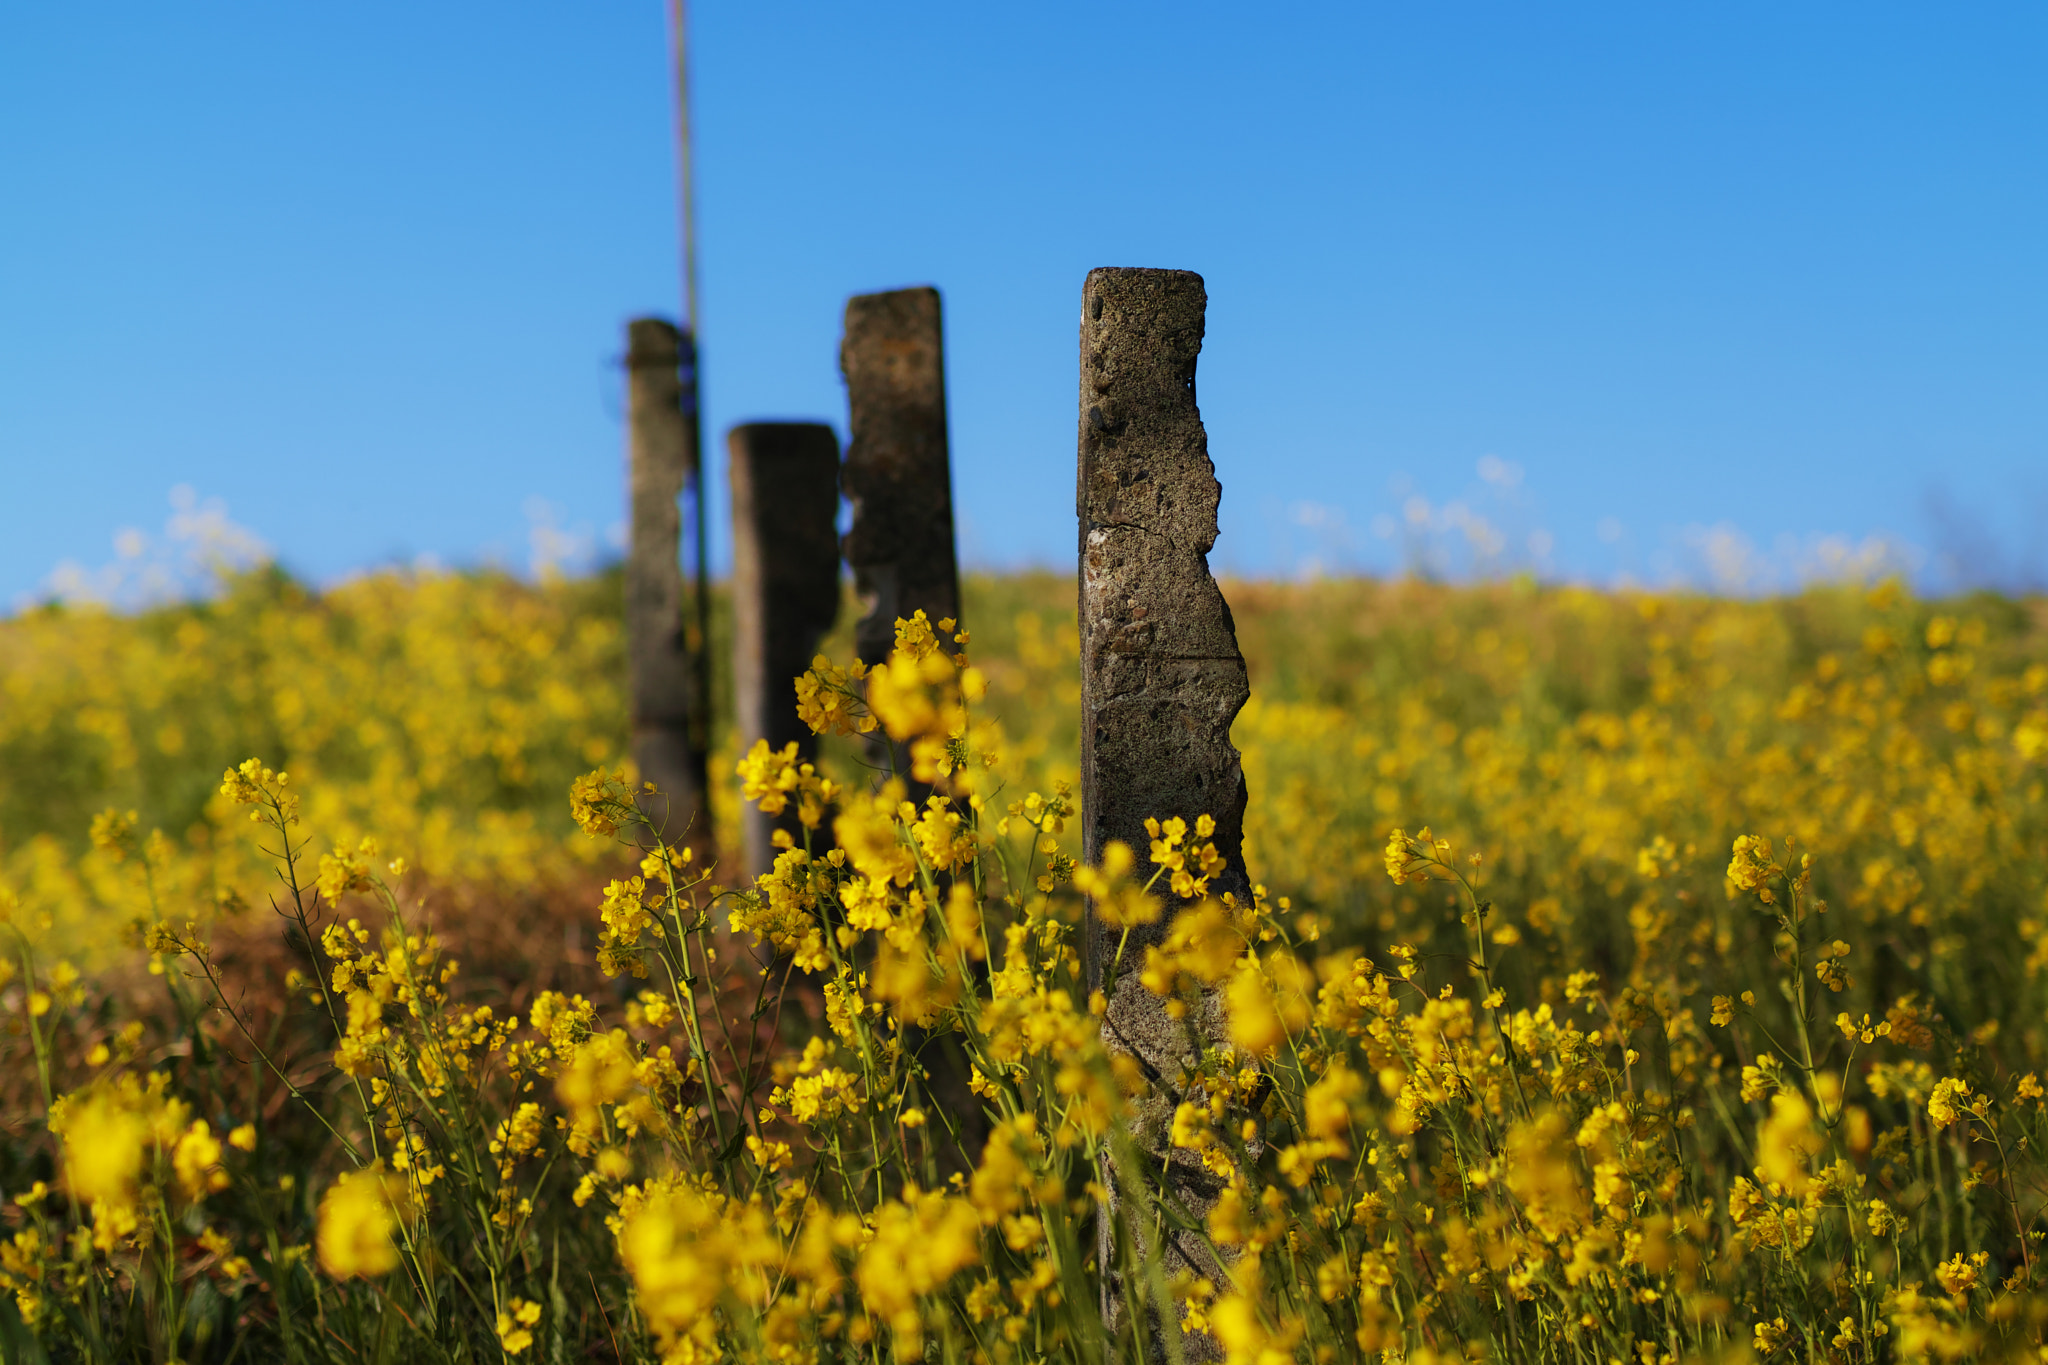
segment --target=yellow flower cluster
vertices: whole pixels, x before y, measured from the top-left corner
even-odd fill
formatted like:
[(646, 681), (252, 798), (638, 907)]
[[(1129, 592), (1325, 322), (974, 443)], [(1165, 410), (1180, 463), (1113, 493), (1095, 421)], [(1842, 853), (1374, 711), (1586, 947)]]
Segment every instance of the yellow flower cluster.
[[(251, 810), (278, 865), (291, 1009), (259, 1019), (205, 928), (239, 856), (209, 845), (200, 878), (121, 794), (86, 836), (93, 874), (147, 910), (160, 1016), (117, 1028), (120, 996), (41, 950), (35, 898), (10, 893), (2, 1037), (46, 1179), (9, 1195), (0, 1284), (55, 1358), (200, 1357), (230, 1321), (248, 1353), (312, 1359), (603, 1355), (677, 1362), (1157, 1360), (1437, 1362), (1550, 1358), (1653, 1365), (1735, 1353), (1837, 1362), (2034, 1358), (2048, 1310), (2038, 1257), (2048, 1202), (2048, 899), (2048, 665), (2025, 614), (1965, 604), (1933, 614), (1894, 591), (1747, 604), (1536, 589), (1344, 585), (1232, 589), (1248, 651), (1275, 676), (1237, 723), (1254, 802), (1244, 815), (1250, 896), (1218, 895), (1226, 832), (1201, 812), (1148, 822), (1146, 846), (1075, 858), (1070, 627), (1046, 604), (1055, 583), (977, 635), (913, 615), (873, 666), (816, 663), (796, 690), (826, 757), (728, 744), (728, 798), (796, 817), (770, 872), (736, 891), (649, 825), (611, 747), (578, 750), (568, 820), (528, 850), (600, 835), (575, 931), (529, 981), (465, 976), (442, 948), (435, 891), (391, 872), (380, 847), (457, 849), (400, 781), (377, 843), (327, 786), (334, 750), (294, 746), (291, 779), (254, 761), (229, 771), (215, 801)], [(1149, 993), (1174, 1036), (1142, 1053), (1104, 1040)], [(421, 792), (480, 768), (443, 747), (414, 755)], [(455, 673), (448, 686), (514, 703), (547, 690)]]
[[(21, 901), (19, 921), (56, 949), (105, 961), (134, 913), (136, 853), (152, 828), (165, 833), (151, 871), (159, 894), (214, 910), (229, 887), (253, 892), (269, 877), (260, 848), (232, 831), (238, 811), (277, 800), (321, 848), (351, 848), (374, 830), (392, 855), (450, 882), (500, 881), (552, 889), (582, 882), (594, 852), (559, 820), (561, 786), (573, 775), (627, 752), (616, 582), (599, 579), (528, 585), (500, 574), (378, 571), (316, 594), (267, 569), (230, 581), (215, 599), (125, 616), (90, 607), (26, 611), (0, 622), (0, 860), (0, 878)], [(290, 754), (289, 779), (259, 763), (218, 780), (223, 763), (257, 751)], [(92, 813), (112, 807), (123, 823), (101, 830), (108, 856), (82, 859)]]
[(400, 1265), (401, 1256), (399, 1239), (406, 1196), (405, 1183), (376, 1166), (343, 1174), (325, 1191), (320, 1204), (317, 1247), (321, 1268), (336, 1279), (386, 1276)]
[(172, 1201), (197, 1202), (227, 1186), (229, 1176), (220, 1168), (224, 1147), (205, 1120), (192, 1118), (189, 1105), (166, 1094), (169, 1077), (159, 1071), (142, 1080), (131, 1073), (61, 1098), (51, 1107), (48, 1129), (63, 1139), (65, 1188), (91, 1212), (93, 1246), (102, 1253), (168, 1235), (167, 1213)]
[(797, 745), (792, 742), (779, 751), (771, 751), (765, 739), (757, 740), (740, 762), (736, 771), (742, 782), (741, 798), (771, 816), (783, 814), (793, 793), (798, 802), (798, 817), (805, 828), (817, 829), (826, 807), (837, 797), (837, 785), (819, 775), (814, 764), (797, 762)]

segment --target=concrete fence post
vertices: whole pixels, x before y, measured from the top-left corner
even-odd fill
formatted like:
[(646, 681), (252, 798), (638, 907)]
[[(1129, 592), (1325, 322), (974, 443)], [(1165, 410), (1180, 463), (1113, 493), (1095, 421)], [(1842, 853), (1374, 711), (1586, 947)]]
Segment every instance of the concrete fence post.
[(960, 616), (949, 458), (940, 297), (937, 289), (922, 287), (852, 297), (847, 303), (840, 360), (849, 399), (850, 437), (842, 477), (853, 514), (843, 553), (867, 609), (856, 630), (856, 654), (871, 665), (885, 660), (894, 643), (893, 622), (922, 608), (932, 621)]
[[(1098, 268), (1085, 279), (1081, 322), (1078, 463), (1079, 599), (1082, 687), (1082, 816), (1084, 857), (1097, 863), (1111, 840), (1129, 844), (1145, 867), (1148, 817), (1215, 818), (1214, 845), (1228, 866), (1211, 883), (1211, 894), (1250, 901), (1241, 848), (1246, 787), (1229, 729), (1250, 692), (1232, 615), (1208, 567), (1221, 496), (1195, 397), (1196, 364), (1204, 334), (1206, 296), (1202, 277), (1188, 271)], [(1133, 1134), (1160, 1195), (1199, 1221), (1216, 1202), (1223, 1185), (1192, 1153), (1172, 1147), (1171, 1118), (1202, 1045), (1228, 1043), (1221, 991), (1211, 990), (1186, 1020), (1175, 1020), (1128, 966), (1167, 933), (1168, 921), (1132, 931), (1103, 1021), (1106, 1046), (1137, 1058), (1154, 1084)], [(1186, 1268), (1224, 1283), (1200, 1238), (1170, 1233), (1161, 1253), (1169, 1276)], [(1105, 1315), (1113, 1324), (1121, 1313), (1113, 1216), (1101, 1219)], [(1091, 906), (1086, 930), (1091, 984), (1099, 988), (1118, 933), (1096, 919)], [(1189, 1336), (1189, 1359), (1217, 1358), (1213, 1339)], [(1104, 1178), (1113, 1209), (1120, 1198), (1116, 1179)]]
[[(816, 761), (816, 736), (796, 717), (794, 680), (810, 666), (823, 636), (831, 630), (839, 605), (840, 560), (837, 533), (840, 467), (838, 438), (830, 426), (811, 423), (754, 423), (732, 427), (727, 437), (733, 521), (734, 682), (738, 741), (742, 754), (761, 738), (776, 752), (795, 741), (801, 762)], [(778, 818), (747, 805), (742, 815), (746, 881), (773, 869), (775, 829), (781, 827), (802, 842), (794, 803)]]
[(642, 804), (669, 841), (694, 847), (702, 858), (716, 853), (706, 794), (708, 722), (701, 605), (686, 593), (681, 561), (683, 521), (680, 499), (685, 490), (701, 500), (694, 383), (694, 351), (688, 335), (662, 319), (640, 318), (628, 323), (627, 386), (630, 542), (624, 571), (633, 755), (642, 780), (655, 783), (663, 797)]
[[(934, 288), (920, 287), (851, 297), (846, 307), (840, 366), (849, 392), (850, 437), (841, 480), (853, 514), (842, 550), (866, 609), (856, 628), (856, 653), (867, 664), (881, 663), (894, 647), (894, 622), (922, 609), (932, 623), (961, 617), (951, 489), (940, 294)], [(987, 1134), (986, 1116), (969, 1083), (971, 1070), (957, 1034), (930, 1035), (915, 1027), (905, 1033), (906, 1046), (926, 1070), (926, 1083), (935, 1102), (948, 1113), (951, 1138), (936, 1151), (940, 1169), (948, 1174), (975, 1169)], [(930, 790), (911, 779), (907, 751), (878, 730), (869, 736), (869, 761), (879, 769), (903, 774), (911, 801), (923, 803)]]

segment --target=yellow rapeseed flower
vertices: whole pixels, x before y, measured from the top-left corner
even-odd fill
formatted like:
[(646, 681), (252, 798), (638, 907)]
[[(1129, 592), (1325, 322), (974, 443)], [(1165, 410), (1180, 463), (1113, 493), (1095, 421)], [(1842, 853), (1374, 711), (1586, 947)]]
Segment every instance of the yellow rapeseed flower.
[(507, 1355), (521, 1354), (533, 1345), (534, 1336), (532, 1329), (540, 1320), (542, 1313), (541, 1305), (516, 1297), (508, 1299), (506, 1310), (496, 1313), (495, 1328), (500, 1344)]
[(1784, 1090), (1772, 1096), (1772, 1112), (1759, 1127), (1757, 1142), (1758, 1171), (1762, 1178), (1779, 1186), (1789, 1195), (1803, 1195), (1810, 1183), (1809, 1168), (1813, 1158), (1825, 1148), (1826, 1136), (1815, 1126), (1813, 1110), (1803, 1096), (1794, 1091)]
[(318, 1212), (317, 1246), (319, 1262), (328, 1275), (341, 1280), (357, 1277), (378, 1278), (399, 1266), (400, 1203), (405, 1197), (405, 1184), (378, 1164), (340, 1175), (323, 1195)]

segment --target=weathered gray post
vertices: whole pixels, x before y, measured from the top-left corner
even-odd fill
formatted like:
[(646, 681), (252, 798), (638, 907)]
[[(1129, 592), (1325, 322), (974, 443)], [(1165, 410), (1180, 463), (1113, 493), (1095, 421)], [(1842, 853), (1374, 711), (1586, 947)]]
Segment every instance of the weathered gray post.
[[(1147, 818), (1214, 816), (1214, 844), (1228, 864), (1210, 892), (1250, 897), (1241, 855), (1246, 789), (1230, 726), (1250, 693), (1231, 614), (1205, 558), (1217, 538), (1220, 493), (1196, 400), (1194, 373), (1204, 334), (1206, 293), (1194, 272), (1129, 268), (1092, 270), (1085, 283), (1080, 338), (1078, 493), (1080, 529), (1079, 614), (1082, 660), (1082, 811), (1085, 859), (1097, 863), (1111, 840), (1125, 842), (1145, 861)], [(1196, 1058), (1192, 1042), (1226, 1042), (1220, 992), (1212, 991), (1186, 1021), (1175, 1020), (1130, 967), (1169, 927), (1164, 922), (1132, 931), (1102, 1021), (1107, 1046), (1140, 1059), (1154, 1084), (1134, 1131), (1151, 1179), (1165, 1170), (1163, 1194), (1199, 1223), (1222, 1191), (1193, 1153), (1172, 1148), (1171, 1117)], [(1170, 1234), (1162, 1252), (1168, 1276), (1185, 1267), (1224, 1283), (1200, 1239)], [(1087, 934), (1091, 984), (1099, 987), (1119, 937), (1090, 911)], [(1119, 1318), (1113, 1218), (1102, 1219), (1106, 1316)], [(1190, 1358), (1213, 1356), (1213, 1341), (1190, 1337)], [(1119, 1183), (1105, 1179), (1114, 1203)]]
[(856, 630), (856, 653), (869, 664), (882, 662), (894, 644), (893, 622), (922, 608), (933, 622), (959, 616), (959, 593), (951, 499), (940, 298), (937, 289), (922, 287), (851, 297), (846, 307), (841, 362), (849, 397), (850, 437), (842, 477), (853, 515), (843, 552), (867, 609)]
[[(856, 654), (871, 665), (885, 660), (894, 646), (894, 622), (922, 609), (933, 624), (961, 614), (951, 495), (940, 294), (934, 288), (920, 287), (851, 297), (846, 307), (841, 363), (849, 398), (850, 436), (841, 478), (853, 515), (842, 551), (867, 609), (856, 627)], [(969, 1085), (971, 1070), (956, 1034), (928, 1035), (912, 1028), (905, 1041), (927, 1070), (926, 1085), (944, 1116), (945, 1135), (927, 1128), (943, 1172), (970, 1171), (977, 1165), (988, 1127), (980, 1101)], [(924, 801), (929, 790), (910, 780), (907, 753), (878, 730), (869, 736), (870, 762), (905, 776), (911, 800)]]
[(695, 490), (698, 468), (694, 402), (683, 375), (689, 338), (670, 323), (654, 317), (629, 322), (627, 355), (630, 534), (625, 581), (633, 753), (642, 780), (655, 783), (664, 796), (644, 807), (671, 842), (690, 845), (702, 857), (716, 852), (705, 797), (707, 728), (701, 684), (701, 623), (686, 596), (681, 564), (682, 517), (678, 500), (687, 485)]
[[(738, 737), (742, 754), (759, 738), (776, 751), (795, 741), (801, 761), (815, 761), (816, 737), (796, 716), (794, 680), (811, 665), (821, 639), (833, 626), (839, 602), (839, 445), (829, 425), (805, 423), (754, 423), (735, 427), (727, 434), (734, 533), (733, 550), (734, 670)], [(773, 868), (773, 833), (778, 826), (802, 841), (794, 802), (780, 817), (771, 817), (749, 804), (742, 815), (747, 881)]]

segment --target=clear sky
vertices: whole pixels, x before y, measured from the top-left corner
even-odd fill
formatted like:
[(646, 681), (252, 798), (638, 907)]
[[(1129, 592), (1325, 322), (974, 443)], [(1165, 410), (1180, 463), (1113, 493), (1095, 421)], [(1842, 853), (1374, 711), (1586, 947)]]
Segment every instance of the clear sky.
[[(708, 423), (718, 467), (727, 425), (755, 417), (845, 418), (834, 347), (847, 293), (933, 282), (946, 296), (955, 482), (965, 555), (976, 565), (1070, 564), (1078, 290), (1092, 265), (1160, 265), (1202, 271), (1211, 301), (1199, 391), (1225, 498), (1217, 567), (1244, 573), (1532, 567), (1549, 576), (1771, 586), (1848, 562), (1904, 563), (1926, 583), (2042, 581), (2048, 564), (2048, 9), (2035, 5), (1037, 3), (1029, 6), (697, 0), (694, 11)], [(142, 4), (0, 6), (0, 611), (56, 584), (108, 586), (230, 520), (316, 580), (395, 560), (530, 563), (603, 554), (621, 519), (620, 329), (629, 316), (678, 308), (671, 86), (663, 0), (556, 3)]]

